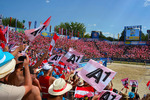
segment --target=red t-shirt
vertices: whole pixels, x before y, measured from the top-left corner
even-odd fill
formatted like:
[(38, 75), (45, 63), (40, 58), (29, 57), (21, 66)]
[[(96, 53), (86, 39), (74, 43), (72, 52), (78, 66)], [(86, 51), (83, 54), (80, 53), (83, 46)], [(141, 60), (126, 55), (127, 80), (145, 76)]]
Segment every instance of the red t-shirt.
[(42, 98), (48, 98), (49, 94), (48, 93), (49, 84), (49, 80), (50, 76), (45, 76), (47, 77), (41, 76), (40, 75), (39, 82), (40, 83), (42, 90)]

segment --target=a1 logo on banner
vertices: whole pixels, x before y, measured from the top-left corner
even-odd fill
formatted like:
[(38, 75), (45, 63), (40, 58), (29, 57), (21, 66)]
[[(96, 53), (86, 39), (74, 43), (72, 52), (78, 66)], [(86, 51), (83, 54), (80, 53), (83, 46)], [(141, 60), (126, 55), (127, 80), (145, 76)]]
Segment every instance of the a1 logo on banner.
[(123, 96), (120, 96), (120, 95), (108, 90), (104, 90), (99, 94), (100, 96), (98, 100), (121, 100), (119, 99)]
[(51, 15), (43, 24), (38, 27), (39, 28), (33, 29), (25, 30), (25, 34), (31, 42), (32, 41), (34, 40), (36, 36), (38, 36), (41, 32), (43, 30), (49, 25), (51, 19)]
[(110, 69), (95, 61), (91, 59), (81, 70), (81, 71), (78, 72), (78, 76), (80, 77), (89, 84), (93, 87), (99, 92), (101, 92), (108, 84), (116, 74), (116, 72)]
[(65, 63), (66, 65), (71, 66), (74, 70), (78, 65), (78, 64), (81, 60), (83, 56), (82, 54), (76, 51), (72, 48), (69, 48), (69, 50), (65, 56), (63, 57), (62, 57), (61, 61)]
[(128, 87), (128, 78), (123, 79), (121, 80), (124, 87)]
[(130, 86), (134, 87), (138, 87), (138, 80), (130, 80)]
[(63, 56), (62, 54), (55, 54), (57, 55), (53, 55), (47, 60), (50, 62), (59, 62), (60, 60)]

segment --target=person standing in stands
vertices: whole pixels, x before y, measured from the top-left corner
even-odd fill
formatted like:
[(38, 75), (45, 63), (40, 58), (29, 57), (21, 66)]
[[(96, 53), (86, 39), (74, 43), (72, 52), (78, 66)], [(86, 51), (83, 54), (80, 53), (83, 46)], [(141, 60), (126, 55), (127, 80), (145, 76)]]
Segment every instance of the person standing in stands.
[(18, 86), (8, 85), (7, 83), (7, 79), (10, 73), (13, 72), (16, 64), (16, 62), (13, 55), (12, 54), (8, 52), (3, 52), (0, 48), (0, 100), (21, 100), (23, 96), (27, 94), (31, 89), (32, 83), (30, 74), (29, 69), (29, 58), (26, 54), (26, 59), (25, 59), (23, 64), (25, 69), (25, 84), (22, 86), (16, 87)]
[(42, 100), (47, 100), (48, 96), (49, 96), (48, 91), (49, 86), (52, 84), (55, 79), (56, 78), (52, 77), (52, 73), (55, 67), (51, 68), (53, 67), (48, 64), (46, 64), (42, 67), (42, 71), (45, 73), (43, 74), (45, 75), (41, 76), (40, 75), (39, 82), (41, 86), (42, 91), (41, 89), (42, 95)]
[(48, 89), (48, 93), (50, 94), (48, 98), (48, 100), (63, 100), (63, 96), (64, 94), (72, 89), (72, 85), (67, 83), (66, 82), (63, 78), (60, 78), (56, 79), (53, 83)]

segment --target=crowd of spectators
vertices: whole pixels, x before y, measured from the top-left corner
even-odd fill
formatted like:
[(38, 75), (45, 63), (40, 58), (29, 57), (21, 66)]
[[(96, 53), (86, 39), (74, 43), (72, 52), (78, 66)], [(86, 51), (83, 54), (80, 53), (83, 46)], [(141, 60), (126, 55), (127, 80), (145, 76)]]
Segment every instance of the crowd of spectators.
[[(98, 58), (102, 57), (117, 58), (135, 59), (148, 60), (150, 60), (150, 46), (144, 45), (145, 46), (139, 45), (131, 45), (129, 46), (127, 45), (111, 44), (105, 41), (95, 41), (97, 42), (91, 41), (86, 41), (86, 42), (82, 40), (74, 40), (63, 38), (59, 39), (58, 39), (56, 43), (55, 48), (60, 48), (65, 51), (67, 52), (68, 51), (70, 47), (72, 47), (79, 52), (83, 54), (85, 59), (88, 58)], [(52, 38), (48, 37), (44, 37), (39, 35), (40, 36), (37, 36), (35, 40), (32, 42), (30, 44), (29, 51), (30, 49), (29, 53), (33, 52), (38, 53), (42, 53), (43, 49), (44, 48), (48, 48)], [(15, 42), (13, 43), (21, 44), (23, 40), (24, 41), (27, 41), (27, 37), (24, 34), (20, 33), (11, 34), (10, 35), (10, 41)], [(54, 53), (58, 53), (56, 52), (54, 51)]]
[[(58, 66), (52, 65), (51, 66), (47, 63), (42, 62), (48, 59), (50, 55), (48, 54), (48, 50), (51, 39), (51, 38), (47, 37), (37, 36), (36, 38), (33, 42), (29, 42), (24, 34), (20, 33), (10, 33), (9, 36), (9, 43), (12, 43), (18, 46), (15, 50), (11, 51), (7, 44), (3, 49), (0, 49), (0, 100), (56, 100), (62, 100), (66, 98), (70, 100), (74, 100), (74, 94), (72, 94), (66, 93), (71, 90), (73, 90), (74, 92), (76, 86), (83, 87), (89, 87), (92, 89), (93, 87), (88, 84), (88, 83), (78, 77), (74, 72), (75, 71), (63, 72), (59, 77), (55, 77), (56, 73), (54, 70)], [(107, 52), (108, 57), (111, 56), (117, 57), (121, 56), (122, 57), (126, 57), (120, 55), (129, 55), (133, 54), (134, 56), (127, 56), (130, 57), (139, 57), (142, 59), (150, 59), (147, 55), (140, 56), (144, 53), (149, 54), (150, 52), (150, 51), (148, 46), (139, 46), (127, 47), (128, 49), (127, 48), (126, 50), (126, 46), (112, 45), (105, 42), (101, 42), (97, 41), (96, 43), (92, 41), (86, 42), (85, 42), (81, 40), (72, 40), (64, 38), (60, 38), (57, 42), (55, 48), (62, 48), (63, 52), (67, 52), (70, 47), (72, 47), (79, 52), (83, 53), (86, 59), (87, 58), (93, 58), (104, 57), (106, 54), (103, 52)], [(118, 90), (113, 87), (113, 82), (111, 81), (109, 85), (108, 84), (104, 90), (109, 90), (119, 94), (122, 96), (121, 100), (140, 100), (140, 98), (143, 100), (149, 100), (150, 96), (149, 94), (145, 95), (143, 96), (145, 97), (139, 97), (138, 90), (138, 88), (132, 87), (131, 88), (131, 93), (127, 88), (123, 87), (122, 90)], [(89, 98), (86, 96), (82, 98), (78, 99), (81, 100), (86, 100), (88, 99), (97, 100), (101, 97), (98, 95), (96, 95)], [(25, 49), (28, 44), (30, 46), (29, 47), (26, 53), (27, 54), (21, 53), (19, 52), (21, 52)], [(24, 60), (22, 61), (18, 59), (22, 56), (25, 56)], [(61, 53), (56, 50), (54, 50), (53, 54), (57, 53)], [(138, 52), (139, 56), (136, 56)], [(39, 77), (37, 75), (41, 74)], [(122, 91), (125, 89), (125, 92)], [(69, 94), (69, 96), (65, 96), (68, 95)]]

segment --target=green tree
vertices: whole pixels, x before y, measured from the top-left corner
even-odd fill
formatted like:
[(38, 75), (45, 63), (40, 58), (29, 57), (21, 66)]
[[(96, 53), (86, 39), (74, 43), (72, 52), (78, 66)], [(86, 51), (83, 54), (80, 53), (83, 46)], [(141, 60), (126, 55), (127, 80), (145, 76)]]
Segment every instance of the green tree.
[(91, 37), (89, 33), (85, 35), (84, 34), (84, 38), (91, 38)]
[(125, 30), (124, 29), (121, 33), (121, 35), (119, 39), (119, 41), (124, 41), (124, 34)]
[(100, 32), (99, 38), (102, 39), (106, 39), (106, 35), (105, 37), (101, 31)]
[[(5, 26), (9, 25), (10, 21), (10, 18), (6, 18), (8, 17), (2, 19), (2, 21), (4, 26)], [(16, 26), (16, 19), (14, 18), (12, 18), (11, 23), (11, 27), (16, 27), (15, 24)], [(17, 28), (23, 28), (23, 23), (18, 20), (17, 19)]]
[(71, 23), (66, 22), (64, 23), (60, 23), (60, 25), (55, 26), (56, 28), (56, 32), (59, 33), (59, 28), (63, 28), (65, 33), (67, 28), (67, 34), (73, 33), (71, 32), (73, 31), (74, 36), (78, 36), (78, 31), (79, 33), (79, 37), (82, 37), (83, 33), (87, 32), (86, 31), (86, 28), (84, 24), (82, 23), (75, 22), (71, 22)]

